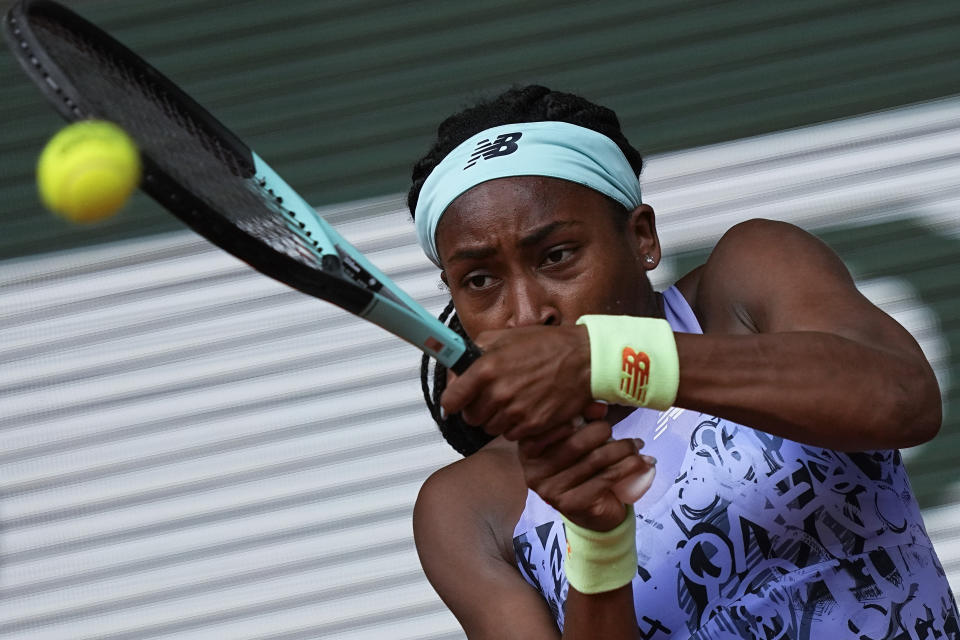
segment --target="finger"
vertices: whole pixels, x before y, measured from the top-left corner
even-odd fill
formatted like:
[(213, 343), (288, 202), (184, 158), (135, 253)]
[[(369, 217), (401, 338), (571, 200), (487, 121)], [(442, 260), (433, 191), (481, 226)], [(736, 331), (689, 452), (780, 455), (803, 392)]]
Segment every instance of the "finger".
[(656, 467), (654, 462), (644, 471), (632, 475), (628, 475), (615, 482), (610, 489), (620, 500), (626, 504), (632, 504), (639, 500), (649, 489), (652, 485), (656, 474)]
[(448, 414), (458, 413), (474, 399), (486, 384), (489, 367), (484, 360), (484, 355), (461, 375), (448, 379), (448, 383), (441, 396), (441, 405)]
[[(475, 396), (460, 411), (461, 415), (466, 422), (471, 425), (481, 427), (491, 435), (497, 435), (510, 426), (505, 424), (497, 431), (497, 422), (494, 418), (497, 407), (490, 397), (490, 388), (481, 388)], [(502, 419), (498, 421), (503, 423)]]
[(539, 457), (547, 447), (571, 435), (577, 429), (583, 425), (581, 418), (581, 424), (577, 425), (572, 422), (555, 427), (539, 435), (523, 439), (518, 441), (519, 451), (524, 458), (532, 458)]
[[(617, 469), (617, 465), (627, 458), (639, 456), (631, 440), (610, 441), (596, 448), (569, 466), (542, 480), (542, 484), (549, 485), (549, 491), (554, 494), (565, 492), (594, 478), (606, 474), (610, 475), (610, 469)], [(614, 473), (611, 477), (619, 479), (618, 475)], [(641, 457), (641, 462), (645, 463)]]
[(516, 423), (524, 414), (524, 399), (513, 397), (509, 389), (498, 381), (494, 382), (478, 389), (478, 395), (463, 409), (462, 413), (470, 424), (481, 426), (489, 435), (500, 435), (512, 429)]
[(522, 463), (535, 462), (536, 467), (545, 471), (547, 475), (553, 475), (567, 468), (586, 455), (610, 440), (611, 428), (607, 422), (597, 421), (585, 424), (581, 427), (572, 431), (567, 438), (559, 439), (543, 449), (540, 455), (527, 459), (521, 458)]
[(559, 406), (549, 398), (543, 402), (536, 402), (539, 396), (536, 392), (518, 394), (502, 381), (498, 379), (484, 390), (483, 400), (493, 412), (488, 418), (489, 422), (484, 425), (488, 432), (502, 434), (506, 439), (517, 441), (524, 438), (536, 437), (551, 431), (559, 424), (565, 424), (580, 413), (577, 407), (566, 408)]
[[(570, 435), (573, 431), (581, 429), (587, 422), (583, 416), (577, 415), (571, 420), (559, 426), (555, 426), (544, 432), (518, 439), (520, 451), (526, 458), (539, 457), (548, 446)], [(588, 409), (588, 413), (600, 416), (589, 420), (591, 421), (599, 421), (607, 411), (607, 406), (603, 403), (593, 403)], [(634, 439), (637, 449), (643, 448), (644, 442), (639, 439)], [(505, 432), (504, 436), (511, 440), (511, 432)]]
[(458, 381), (449, 383), (441, 395), (440, 402), (441, 406), (448, 414), (459, 413), (470, 400), (473, 395), (472, 386), (464, 383), (461, 377)]
[(576, 399), (564, 398), (557, 402), (528, 406), (529, 399), (525, 397), (516, 398), (503, 409), (511, 419), (511, 426), (503, 435), (509, 440), (518, 440), (536, 437), (554, 428), (558, 424), (564, 424), (578, 419), (583, 420), (583, 406), (579, 404)]
[[(654, 473), (653, 468), (641, 455), (633, 455), (622, 459), (617, 463), (608, 467), (581, 483), (570, 488), (562, 494), (556, 497), (553, 506), (579, 524), (579, 520), (585, 515), (590, 515), (599, 506), (608, 501), (614, 487), (620, 482), (631, 477), (641, 476)], [(617, 502), (624, 504), (618, 497)], [(611, 524), (618, 524), (619, 520)]]
[(481, 420), (478, 420), (478, 424), (482, 427), (485, 432), (491, 435), (504, 435), (513, 424), (503, 411), (496, 410), (496, 405), (488, 403), (480, 409), (484, 412), (481, 414), (479, 410), (470, 415), (486, 415), (487, 417)]

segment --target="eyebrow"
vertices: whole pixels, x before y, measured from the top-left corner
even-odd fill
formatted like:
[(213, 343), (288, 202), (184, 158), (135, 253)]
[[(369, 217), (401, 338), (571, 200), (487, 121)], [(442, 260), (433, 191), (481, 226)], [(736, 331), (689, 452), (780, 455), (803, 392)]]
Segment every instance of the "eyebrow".
[(536, 229), (527, 235), (521, 238), (518, 244), (522, 247), (528, 247), (536, 245), (551, 235), (551, 234), (560, 229), (581, 224), (579, 221), (561, 221), (552, 222), (538, 229)]
[[(524, 248), (536, 245), (559, 229), (571, 226), (580, 225), (580, 221), (554, 221), (534, 230), (520, 239), (517, 245)], [(459, 249), (449, 258), (448, 263), (464, 260), (477, 260), (487, 258), (495, 254), (496, 248), (489, 246), (481, 246), (479, 247), (470, 247)]]

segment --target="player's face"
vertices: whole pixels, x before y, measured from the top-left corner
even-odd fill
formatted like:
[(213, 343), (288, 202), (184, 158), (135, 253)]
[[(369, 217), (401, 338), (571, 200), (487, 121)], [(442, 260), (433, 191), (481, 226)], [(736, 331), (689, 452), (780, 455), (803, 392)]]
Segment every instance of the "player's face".
[(457, 198), (444, 214), (437, 228), (438, 251), (444, 268), (443, 277), (449, 287), (460, 319), (469, 335), (476, 337), (482, 331), (537, 324), (572, 324), (586, 313), (645, 315), (657, 315), (656, 302), (645, 273), (659, 263), (660, 251), (654, 227), (653, 211), (644, 204), (619, 223), (610, 201), (591, 189), (559, 179), (535, 177), (518, 177), (493, 180), (479, 185)]

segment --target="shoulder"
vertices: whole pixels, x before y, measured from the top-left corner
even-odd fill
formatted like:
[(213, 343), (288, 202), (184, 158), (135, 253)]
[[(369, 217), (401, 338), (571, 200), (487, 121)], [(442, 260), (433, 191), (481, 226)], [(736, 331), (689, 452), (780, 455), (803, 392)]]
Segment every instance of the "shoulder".
[[(713, 251), (708, 262), (720, 259), (735, 263), (754, 264), (759, 260), (774, 260), (778, 262), (786, 255), (803, 254), (812, 254), (824, 257), (836, 256), (824, 243), (811, 233), (793, 224), (774, 220), (757, 218), (744, 221), (733, 226), (721, 237)], [(730, 255), (734, 251), (739, 253)]]
[[(470, 456), (437, 470), (425, 482), (421, 488), (415, 505), (413, 517), (415, 538), (422, 557), (431, 555), (442, 546), (450, 546), (450, 533), (456, 532), (457, 544), (470, 547), (464, 553), (492, 554), (512, 563), (512, 533), (513, 527), (523, 508), (526, 496), (526, 486), (512, 444), (498, 439)], [(458, 550), (447, 548), (446, 552)]]
[(764, 312), (776, 301), (790, 301), (794, 303), (808, 303), (818, 299), (857, 296), (855, 284), (844, 264), (830, 248), (814, 235), (792, 224), (766, 219), (752, 219), (733, 226), (719, 240), (705, 263), (682, 278), (677, 285), (691, 304), (706, 333), (761, 333), (770, 323)]
[(468, 637), (503, 640), (535, 637), (556, 638), (556, 627), (549, 610), (538, 593), (524, 581), (516, 566), (512, 548), (513, 528), (523, 508), (527, 491), (512, 443), (497, 439), (473, 455), (439, 470), (430, 476), (421, 489), (414, 511), (414, 532), (417, 549), (424, 572), (438, 594), (458, 619)]

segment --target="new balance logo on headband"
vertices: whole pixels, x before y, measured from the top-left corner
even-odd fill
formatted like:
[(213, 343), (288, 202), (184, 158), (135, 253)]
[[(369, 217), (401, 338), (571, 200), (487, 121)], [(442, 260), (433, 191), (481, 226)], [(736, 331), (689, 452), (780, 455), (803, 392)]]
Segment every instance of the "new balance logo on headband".
[(522, 137), (522, 132), (516, 132), (498, 135), (491, 143), (487, 138), (479, 141), (475, 150), (463, 170), (465, 170), (475, 165), (481, 157), (485, 160), (489, 160), (493, 158), (510, 154), (514, 152), (519, 148), (516, 142)]

